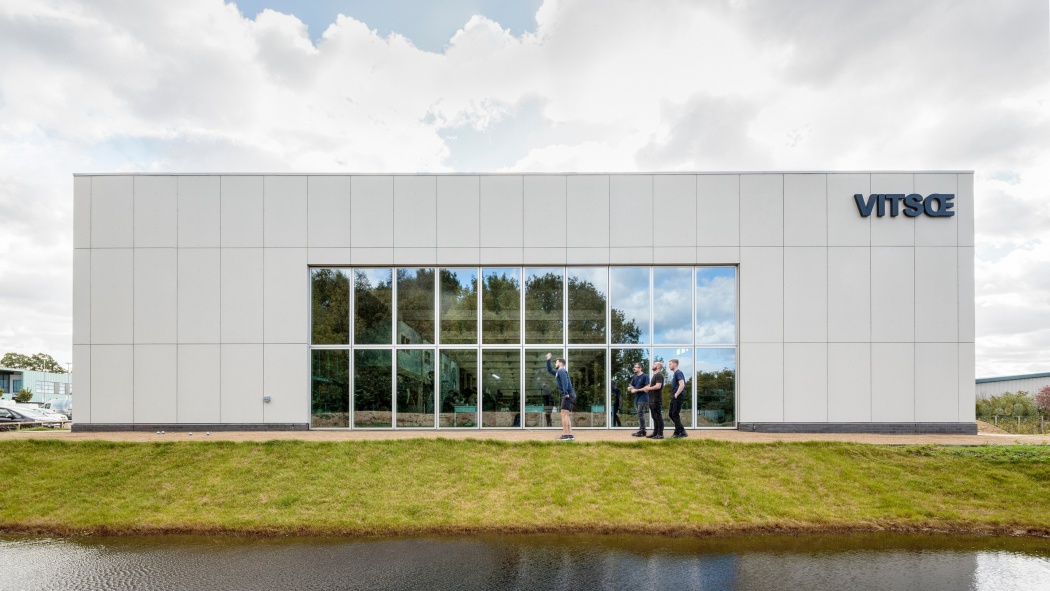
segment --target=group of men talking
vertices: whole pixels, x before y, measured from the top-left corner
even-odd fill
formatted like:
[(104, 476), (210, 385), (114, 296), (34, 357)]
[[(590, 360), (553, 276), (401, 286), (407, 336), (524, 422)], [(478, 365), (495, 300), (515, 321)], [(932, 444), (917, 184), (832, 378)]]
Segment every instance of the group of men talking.
[[(641, 363), (633, 363), (634, 375), (627, 390), (635, 395), (635, 404), (639, 421), (639, 430), (631, 436), (654, 439), (664, 439), (663, 400), (664, 375), (662, 362), (656, 361), (652, 365), (653, 375), (651, 381)], [(552, 356), (549, 352), (546, 356), (547, 371), (554, 376), (560, 396), (560, 408), (563, 433), (557, 440), (573, 440), (570, 415), (574, 406), (576, 395), (566, 368), (566, 361), (562, 358), (557, 358), (552, 366)], [(671, 397), (668, 415), (676, 427), (671, 438), (683, 438), (688, 437), (680, 416), (682, 406), (685, 400), (685, 377), (682, 371), (678, 369), (678, 359), (672, 359), (667, 363), (672, 374), (671, 383)], [(653, 425), (652, 434), (647, 434), (645, 420), (645, 412), (647, 408), (651, 412)]]

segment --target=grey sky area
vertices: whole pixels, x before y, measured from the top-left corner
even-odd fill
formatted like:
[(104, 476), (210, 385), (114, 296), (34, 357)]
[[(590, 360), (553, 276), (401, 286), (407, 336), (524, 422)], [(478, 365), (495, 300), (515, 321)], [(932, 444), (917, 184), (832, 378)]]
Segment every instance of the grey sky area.
[(0, 340), (0, 352), (48, 352), (61, 362), (71, 361), (72, 173), (129, 171), (373, 172), (951, 169), (976, 171), (977, 377), (1050, 371), (1050, 55), (1050, 9), (1045, 1), (814, 2), (639, 2), (635, 0), (390, 2), (320, 0), (315, 2), (191, 0), (181, 2), (0, 0)]

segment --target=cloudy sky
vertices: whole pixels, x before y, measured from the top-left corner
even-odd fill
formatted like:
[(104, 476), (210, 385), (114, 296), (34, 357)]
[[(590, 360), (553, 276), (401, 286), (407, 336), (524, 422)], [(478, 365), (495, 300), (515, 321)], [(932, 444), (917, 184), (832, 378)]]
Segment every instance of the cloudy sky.
[(0, 351), (48, 352), (61, 362), (71, 361), (72, 172), (130, 171), (345, 171), (350, 172), (956, 169), (976, 171), (977, 375), (986, 376), (1050, 371), (1050, 11), (1046, 0), (811, 1), (473, 0), (315, 0), (167, 1), (120, 0), (0, 0)]

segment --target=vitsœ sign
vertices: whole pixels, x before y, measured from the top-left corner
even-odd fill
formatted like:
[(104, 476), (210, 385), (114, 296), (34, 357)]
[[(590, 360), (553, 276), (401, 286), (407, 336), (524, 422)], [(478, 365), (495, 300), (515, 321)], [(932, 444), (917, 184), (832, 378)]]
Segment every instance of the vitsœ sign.
[(930, 217), (951, 217), (955, 215), (954, 208), (954, 194), (931, 194), (925, 197), (918, 194), (871, 194), (866, 201), (862, 194), (855, 194), (854, 197), (861, 217), (869, 217), (874, 210), (879, 218), (888, 214), (891, 217), (897, 217), (901, 212), (908, 217), (916, 217), (923, 214)]

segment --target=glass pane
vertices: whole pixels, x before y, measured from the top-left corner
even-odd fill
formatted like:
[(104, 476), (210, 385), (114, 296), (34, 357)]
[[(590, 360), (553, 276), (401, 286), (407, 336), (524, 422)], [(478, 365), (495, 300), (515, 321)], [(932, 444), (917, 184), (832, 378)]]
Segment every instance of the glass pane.
[(345, 269), (312, 269), (312, 344), (349, 344), (349, 275)]
[(560, 344), (563, 340), (562, 320), (563, 316), (563, 274), (561, 268), (526, 268), (525, 273), (525, 342), (529, 344)]
[(654, 360), (663, 362), (664, 384), (662, 394), (663, 416), (666, 430), (672, 434), (675, 428), (670, 415), (670, 407), (673, 393), (672, 384), (672, 378), (673, 372), (670, 367), (672, 360), (678, 360), (678, 369), (682, 372), (685, 379), (685, 385), (682, 395), (681, 415), (680, 419), (685, 428), (692, 428), (692, 422), (691, 418), (693, 373), (693, 356), (691, 348), (656, 348), (654, 352)]
[[(553, 375), (549, 374), (546, 368), (546, 357), (547, 350), (525, 350), (525, 375), (526, 379), (524, 427), (552, 427), (560, 424), (557, 417), (560, 405), (557, 387)], [(561, 350), (551, 350), (552, 355), (556, 357), (563, 355)]]
[(735, 378), (736, 348), (703, 348), (697, 350), (696, 372), (697, 394), (697, 427), (725, 426), (733, 426), (735, 422)]
[(392, 427), (392, 397), (391, 386), (392, 350), (356, 350), (354, 354), (354, 427)]
[(355, 280), (354, 332), (355, 344), (391, 344), (392, 302), (392, 269), (358, 269), (354, 271)]
[(649, 267), (614, 267), (610, 269), (611, 342), (615, 344), (642, 344), (649, 343), (649, 316), (650, 310)]
[(736, 344), (736, 267), (702, 267), (697, 269), (696, 284), (696, 344)]
[(439, 422), (439, 427), (468, 427), (472, 428), (477, 426), (477, 405), (478, 383), (477, 350), (442, 350), (440, 354), (441, 396)]
[(483, 269), (483, 282), (482, 299), (483, 307), (482, 326), (484, 342), (490, 344), (517, 344), (521, 342), (520, 327), (520, 270), (513, 268)]
[(312, 350), (311, 409), (311, 427), (349, 427), (350, 382), (349, 377), (349, 350)]
[(441, 323), (441, 342), (448, 344), (477, 344), (477, 278), (478, 274), (476, 269), (440, 269)]
[(648, 375), (649, 365), (649, 351), (645, 349), (619, 349), (613, 348), (611, 352), (611, 396), (611, 401), (614, 427), (628, 427), (638, 431), (639, 427), (635, 397), (628, 389), (635, 374), (633, 368), (634, 364), (639, 363), (644, 374)]
[(397, 316), (398, 344), (429, 344), (434, 342), (434, 324), (435, 320), (434, 307), (434, 269), (428, 268), (419, 269), (397, 269)]
[(512, 350), (482, 350), (482, 427), (520, 427), (520, 349)]
[(655, 267), (653, 276), (654, 298), (653, 305), (654, 343), (675, 344), (692, 343), (692, 268)]
[(606, 427), (607, 396), (606, 367), (606, 349), (570, 349), (567, 369), (577, 396), (573, 414), (573, 427)]
[(398, 363), (397, 368), (397, 427), (434, 427), (434, 379), (433, 350), (399, 350), (397, 354)]
[(568, 273), (568, 334), (570, 343), (602, 344), (606, 343), (606, 306), (608, 290), (608, 268), (588, 267), (586, 268), (569, 268)]

